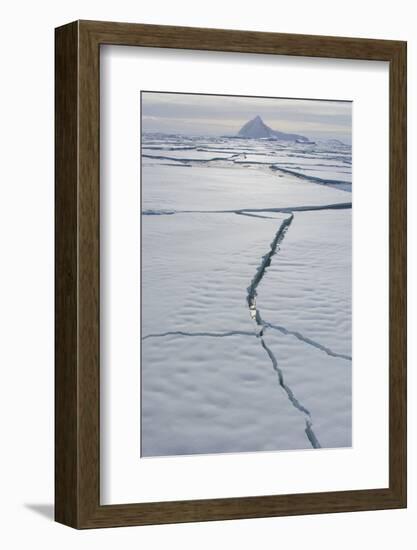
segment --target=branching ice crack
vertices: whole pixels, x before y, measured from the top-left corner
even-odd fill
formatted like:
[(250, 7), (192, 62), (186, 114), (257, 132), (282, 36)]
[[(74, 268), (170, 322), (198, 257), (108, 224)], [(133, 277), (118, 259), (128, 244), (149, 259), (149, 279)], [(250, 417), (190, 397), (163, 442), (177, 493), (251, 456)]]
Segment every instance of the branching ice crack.
[(352, 202), (343, 202), (343, 203), (339, 203), (324, 205), (316, 205), (298, 206), (263, 208), (245, 208), (229, 210), (159, 210), (151, 209), (142, 211), (142, 215), (156, 215), (191, 214), (197, 213), (200, 214), (239, 214), (243, 215), (269, 213), (284, 213), (291, 214), (294, 212), (302, 212), (328, 210), (352, 209)]
[(329, 348), (307, 337), (296, 331), (292, 331), (285, 328), (281, 326), (268, 323), (264, 323), (264, 326), (278, 331), (286, 335), (290, 335), (295, 337), (301, 341), (318, 349), (324, 352), (330, 356), (352, 361), (352, 357), (351, 356), (335, 352)]
[[(154, 333), (148, 334), (142, 337), (143, 340), (173, 336), (196, 337), (206, 337), (221, 338), (233, 336), (259, 336), (258, 332), (241, 331), (235, 330), (234, 331), (216, 332), (198, 331), (194, 332), (182, 331), (168, 331), (161, 333)], [(286, 335), (290, 335), (295, 337), (301, 341), (316, 348), (331, 356), (340, 358), (351, 361), (352, 359), (350, 356), (334, 352), (331, 349), (304, 336), (298, 332), (289, 330), (284, 327), (272, 324), (267, 322), (263, 322), (263, 329), (274, 329)]]
[(251, 317), (259, 328), (259, 337), (263, 348), (266, 352), (270, 359), (274, 370), (277, 374), (279, 384), (286, 394), (293, 407), (305, 415), (305, 421), (306, 425), (305, 432), (308, 439), (313, 448), (320, 448), (321, 446), (312, 428), (311, 412), (305, 406), (300, 403), (289, 386), (285, 382), (283, 373), (274, 354), (267, 345), (264, 338), (264, 329), (269, 325), (264, 322), (256, 305), (257, 288), (265, 274), (266, 269), (270, 266), (273, 257), (276, 253), (294, 217), (293, 213), (282, 222), (271, 244), (270, 251), (262, 257), (262, 260), (248, 289), (247, 300)]
[[(145, 215), (171, 215), (179, 213), (230, 213), (259, 218), (269, 218), (258, 214), (267, 213), (286, 213), (291, 214), (283, 220), (270, 246), (270, 250), (264, 255), (247, 290), (247, 301), (251, 317), (255, 322), (258, 328), (257, 333), (263, 348), (267, 354), (277, 375), (279, 384), (287, 396), (293, 407), (305, 415), (305, 433), (310, 443), (313, 448), (320, 448), (321, 446), (313, 430), (313, 425), (310, 412), (304, 405), (299, 402), (291, 388), (285, 382), (283, 373), (275, 356), (266, 343), (264, 337), (265, 329), (277, 330), (283, 334), (294, 336), (299, 340), (320, 350), (331, 356), (351, 361), (351, 356), (338, 353), (296, 331), (289, 330), (284, 327), (272, 324), (264, 321), (256, 304), (257, 288), (264, 276), (267, 268), (271, 265), (272, 258), (277, 252), (294, 218), (294, 212), (299, 212), (334, 209), (348, 209), (352, 208), (352, 203), (337, 203), (335, 204), (277, 208), (224, 210), (214, 211), (193, 211), (149, 210), (141, 212)], [(253, 332), (243, 331), (211, 332), (203, 331), (190, 332), (182, 331), (168, 331), (163, 333), (154, 333), (143, 336), (142, 340), (172, 336), (199, 337), (209, 337), (220, 338), (238, 335), (243, 336), (253, 336)]]

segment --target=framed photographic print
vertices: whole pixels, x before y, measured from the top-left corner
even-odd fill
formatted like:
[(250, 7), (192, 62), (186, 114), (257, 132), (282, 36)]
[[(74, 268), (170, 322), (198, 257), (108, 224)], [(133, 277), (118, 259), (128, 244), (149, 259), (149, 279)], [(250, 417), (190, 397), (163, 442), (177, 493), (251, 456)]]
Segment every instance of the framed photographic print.
[(406, 507), (406, 46), (405, 42), (84, 21), (76, 21), (56, 29), (56, 521), (77, 528), (88, 528), (398, 508)]

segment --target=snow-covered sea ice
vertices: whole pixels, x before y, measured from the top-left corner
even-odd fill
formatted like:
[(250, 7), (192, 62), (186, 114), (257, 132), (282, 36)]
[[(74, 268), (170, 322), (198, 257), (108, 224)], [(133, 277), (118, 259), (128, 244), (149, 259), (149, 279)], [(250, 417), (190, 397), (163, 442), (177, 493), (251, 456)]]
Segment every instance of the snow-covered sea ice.
[(274, 132), (270, 137), (188, 137), (149, 132), (142, 135), (142, 204), (141, 449), (142, 457), (345, 447), (352, 445), (351, 424), (351, 148), (337, 140), (310, 141), (297, 133), (289, 142), (266, 126), (266, 131), (256, 119), (252, 127), (258, 132)]

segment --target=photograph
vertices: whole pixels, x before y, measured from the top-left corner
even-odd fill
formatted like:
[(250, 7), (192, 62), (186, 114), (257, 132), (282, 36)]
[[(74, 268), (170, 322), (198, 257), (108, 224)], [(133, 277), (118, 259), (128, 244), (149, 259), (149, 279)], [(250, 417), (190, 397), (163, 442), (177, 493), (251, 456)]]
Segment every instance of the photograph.
[(340, 6), (325, 0), (280, 3), (261, 0), (249, 9), (236, 0), (191, 5), (189, 0), (111, 3), (94, 0), (50, 3), (44, 10), (36, 2), (3, 2), (2, 127), (5, 138), (3, 160), (1, 310), (3, 317), (0, 362), (5, 373), (1, 394), (3, 498), (0, 549), (19, 550), (39, 545), (45, 550), (224, 550), (267, 550), (274, 546), (298, 550), (350, 550), (364, 548), (413, 550), (416, 538), (417, 378), (417, 285), (417, 154), (417, 122), (417, 85), (417, 37), (413, 3), (402, 1), (388, 6), (359, 3)]
[(352, 443), (352, 100), (236, 96), (152, 91), (141, 91), (138, 131), (140, 135), (141, 273), (140, 457), (349, 448)]

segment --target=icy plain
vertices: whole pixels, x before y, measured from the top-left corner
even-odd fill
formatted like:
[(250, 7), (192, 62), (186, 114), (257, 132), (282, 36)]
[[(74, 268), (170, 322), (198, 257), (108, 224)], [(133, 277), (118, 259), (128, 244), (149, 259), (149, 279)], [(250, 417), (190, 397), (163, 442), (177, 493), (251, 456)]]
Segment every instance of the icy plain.
[(351, 443), (351, 148), (338, 143), (302, 144), (266, 140), (222, 138), (185, 138), (181, 136), (144, 135), (142, 141), (142, 282), (141, 373), (141, 456), (158, 456), (349, 447)]

